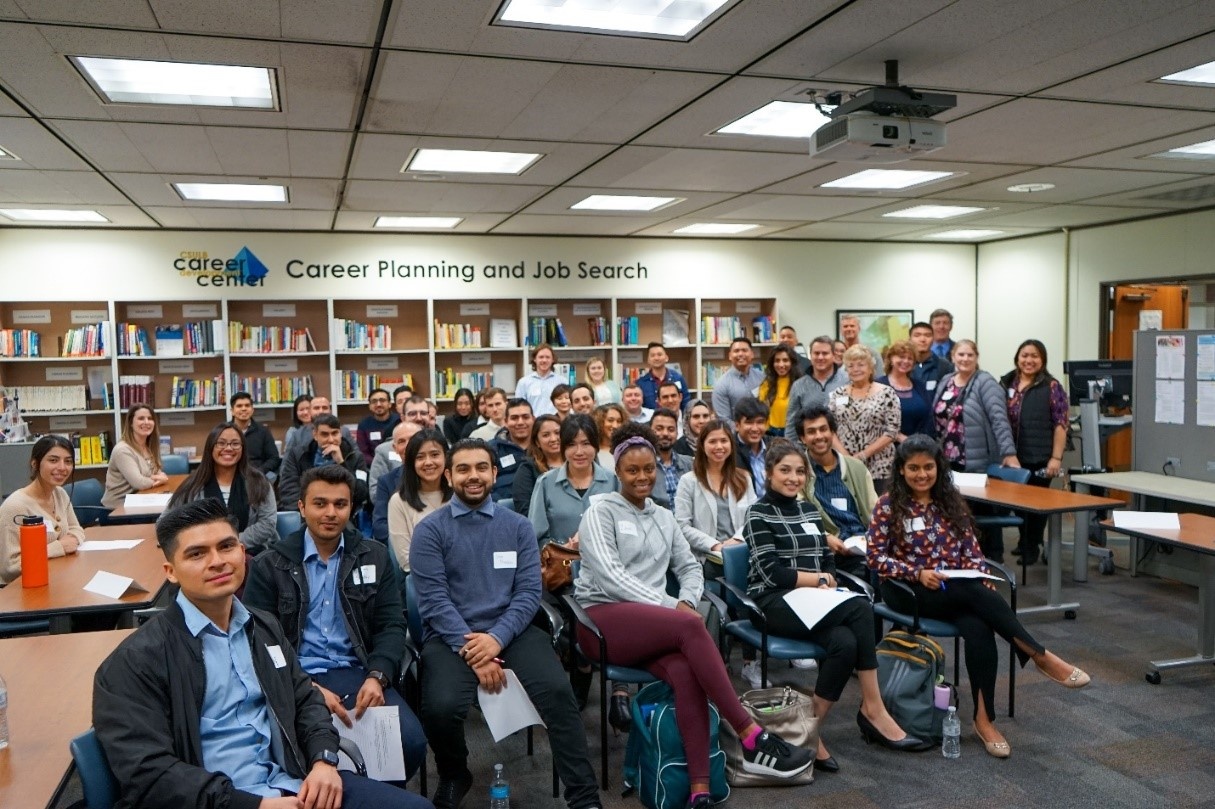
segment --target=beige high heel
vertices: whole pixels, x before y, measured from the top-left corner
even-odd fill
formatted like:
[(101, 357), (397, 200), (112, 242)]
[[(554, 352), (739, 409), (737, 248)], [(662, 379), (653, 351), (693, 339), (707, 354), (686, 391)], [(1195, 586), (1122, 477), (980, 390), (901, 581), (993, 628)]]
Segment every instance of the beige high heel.
[(985, 740), (976, 728), (974, 732), (975, 737), (983, 746), (988, 755), (998, 758), (1005, 759), (1010, 757), (1011, 753), (1011, 748), (1007, 741), (991, 742)]

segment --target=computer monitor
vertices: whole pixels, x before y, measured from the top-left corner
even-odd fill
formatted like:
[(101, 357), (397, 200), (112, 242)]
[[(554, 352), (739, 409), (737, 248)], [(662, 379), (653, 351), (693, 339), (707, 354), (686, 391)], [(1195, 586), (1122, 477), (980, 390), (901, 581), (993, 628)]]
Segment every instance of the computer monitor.
[(1103, 387), (1100, 401), (1102, 409), (1121, 408), (1130, 408), (1132, 400), (1133, 369), (1131, 360), (1090, 360), (1086, 361), (1065, 361), (1064, 370), (1068, 378), (1071, 406), (1078, 406), (1082, 400), (1091, 398), (1089, 382), (1101, 382)]

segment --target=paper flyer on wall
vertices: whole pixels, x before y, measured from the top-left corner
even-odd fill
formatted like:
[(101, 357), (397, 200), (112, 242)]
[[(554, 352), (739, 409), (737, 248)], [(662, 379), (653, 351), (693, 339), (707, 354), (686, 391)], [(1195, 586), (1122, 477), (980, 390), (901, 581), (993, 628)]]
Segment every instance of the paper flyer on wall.
[(1155, 422), (1159, 424), (1184, 424), (1184, 382), (1159, 379), (1156, 382)]
[(1156, 379), (1185, 379), (1185, 353), (1186, 337), (1182, 335), (1161, 335), (1156, 338)]
[(1196, 424), (1200, 426), (1215, 426), (1215, 381), (1199, 381), (1197, 385), (1197, 401)]
[(1200, 381), (1215, 381), (1215, 334), (1205, 334), (1197, 336), (1197, 353), (1196, 378)]

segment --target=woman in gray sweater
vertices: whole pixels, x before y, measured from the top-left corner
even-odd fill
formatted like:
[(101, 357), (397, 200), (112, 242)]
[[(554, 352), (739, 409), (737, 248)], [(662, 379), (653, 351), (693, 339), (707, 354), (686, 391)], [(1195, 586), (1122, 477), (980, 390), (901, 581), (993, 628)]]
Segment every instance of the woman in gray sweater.
[(1003, 389), (993, 376), (979, 368), (977, 345), (971, 340), (959, 340), (954, 346), (951, 355), (955, 368), (954, 373), (945, 376), (937, 386), (933, 406), (938, 438), (951, 467), (957, 471), (984, 472), (990, 464), (1019, 467)]

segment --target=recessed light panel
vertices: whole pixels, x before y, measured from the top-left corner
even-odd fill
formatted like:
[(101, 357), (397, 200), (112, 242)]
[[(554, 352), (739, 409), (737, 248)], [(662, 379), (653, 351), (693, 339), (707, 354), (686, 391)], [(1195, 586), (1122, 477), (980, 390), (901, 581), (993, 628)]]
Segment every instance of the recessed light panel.
[(287, 188), (281, 185), (222, 183), (173, 183), (173, 187), (183, 199), (198, 201), (265, 202), (287, 202)]
[(842, 188), (864, 190), (878, 190), (903, 189), (937, 181), (957, 175), (953, 172), (888, 169), (868, 169), (822, 184), (822, 188)]
[(109, 103), (155, 104), (224, 107), (255, 109), (278, 109), (274, 71), (269, 68), (227, 65), (87, 57), (70, 57), (105, 101)]
[(1175, 148), (1149, 156), (1159, 158), (1201, 160), (1215, 159), (1215, 140), (1212, 140)]
[(463, 220), (458, 217), (420, 216), (379, 216), (373, 227), (380, 228), (438, 229), (452, 229)]
[(987, 209), (980, 207), (976, 207), (941, 205), (920, 205), (883, 214), (883, 218), (935, 219), (947, 219), (979, 212)]
[(1158, 81), (1190, 84), (1215, 85), (1215, 62), (1210, 62), (1181, 71), (1161, 77)]
[(19, 160), (19, 158), (13, 153), (2, 147), (0, 147), (0, 160)]
[(496, 24), (598, 33), (633, 35), (686, 40), (703, 28), (717, 13), (736, 0), (506, 0), (497, 16)]
[(972, 240), (996, 236), (1004, 234), (1005, 231), (989, 229), (956, 229), (930, 234), (924, 238), (959, 240)]
[(783, 101), (774, 101), (717, 130), (714, 134), (723, 134), (799, 138), (808, 138), (820, 127), (830, 119), (818, 110), (814, 104)]
[(757, 228), (757, 224), (733, 223), (698, 223), (675, 229), (673, 233), (685, 235), (733, 235)]
[(14, 221), (29, 222), (97, 223), (109, 222), (110, 220), (93, 210), (65, 210), (43, 209), (0, 209), (0, 214)]
[(625, 211), (634, 212), (649, 212), (682, 201), (682, 198), (600, 194), (589, 196), (571, 206), (571, 210)]
[(519, 153), (494, 151), (438, 149), (418, 148), (402, 168), (401, 172), (477, 173), (484, 174), (521, 174), (543, 155), (536, 153)]

